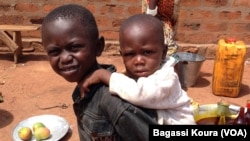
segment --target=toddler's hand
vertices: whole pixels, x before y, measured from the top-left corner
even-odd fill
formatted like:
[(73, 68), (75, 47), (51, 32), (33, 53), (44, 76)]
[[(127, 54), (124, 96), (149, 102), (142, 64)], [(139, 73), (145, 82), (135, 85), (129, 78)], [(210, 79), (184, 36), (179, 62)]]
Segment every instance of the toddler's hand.
[(107, 85), (109, 85), (109, 79), (111, 74), (112, 73), (104, 69), (99, 69), (97, 70), (96, 70), (87, 76), (78, 84), (81, 92), (81, 96), (83, 97), (86, 93), (90, 91), (89, 87), (94, 84), (103, 83)]
[(95, 72), (97, 71), (95, 71), (89, 75), (84, 78), (86, 79), (81, 80), (83, 81), (78, 84), (81, 92), (81, 96), (83, 97), (84, 95), (90, 91), (89, 87), (94, 84), (100, 83), (101, 82), (99, 78), (98, 79), (99, 75), (98, 77)]

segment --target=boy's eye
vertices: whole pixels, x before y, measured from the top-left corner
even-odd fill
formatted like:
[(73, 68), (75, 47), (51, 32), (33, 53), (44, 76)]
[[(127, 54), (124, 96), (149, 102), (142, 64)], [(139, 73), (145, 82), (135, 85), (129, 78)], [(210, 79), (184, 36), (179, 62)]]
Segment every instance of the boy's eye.
[(50, 56), (58, 56), (56, 55), (60, 54), (60, 50), (55, 48), (53, 49), (51, 49), (47, 50), (47, 54)]
[(83, 48), (83, 46), (79, 44), (74, 44), (76, 45), (71, 45), (70, 49), (73, 51), (76, 51), (82, 48)]

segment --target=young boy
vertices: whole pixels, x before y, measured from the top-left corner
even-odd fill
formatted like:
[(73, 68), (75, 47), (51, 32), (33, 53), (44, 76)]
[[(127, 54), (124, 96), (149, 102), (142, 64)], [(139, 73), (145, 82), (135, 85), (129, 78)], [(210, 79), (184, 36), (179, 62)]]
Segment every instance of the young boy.
[(190, 99), (184, 90), (182, 90), (178, 77), (174, 70), (175, 58), (166, 56), (167, 48), (164, 44), (164, 35), (160, 20), (150, 15), (138, 14), (131, 17), (124, 21), (124, 22), (121, 26), (119, 37), (120, 45), (120, 51), (126, 70), (124, 74), (114, 72), (112, 73), (102, 69), (97, 70), (84, 81), (81, 88), (85, 91), (88, 91), (88, 86), (99, 82), (103, 82), (109, 85), (110, 92), (114, 95), (116, 95), (136, 105), (147, 108), (157, 109), (158, 119), (158, 124), (196, 124), (193, 115), (193, 111), (191, 107)]
[[(51, 66), (55, 72), (69, 82), (76, 82), (77, 84), (83, 80), (87, 75), (99, 69), (106, 69), (109, 71), (114, 71), (114, 66), (110, 65), (102, 65), (97, 63), (97, 56), (100, 56), (104, 47), (104, 39), (99, 33), (95, 19), (91, 12), (85, 8), (79, 5), (70, 4), (68, 5), (60, 6), (49, 13), (45, 18), (42, 24), (41, 35), (43, 45), (47, 54)], [(83, 98), (77, 85), (72, 95), (74, 103), (73, 107), (77, 118), (78, 127), (80, 140), (83, 141), (97, 140), (124, 141), (147, 141), (149, 136), (149, 124), (157, 124), (155, 117), (156, 117), (156, 112), (152, 110), (136, 107), (128, 103), (116, 96), (112, 96), (109, 92), (109, 89), (103, 84), (97, 84), (90, 87), (89, 93), (85, 93)]]

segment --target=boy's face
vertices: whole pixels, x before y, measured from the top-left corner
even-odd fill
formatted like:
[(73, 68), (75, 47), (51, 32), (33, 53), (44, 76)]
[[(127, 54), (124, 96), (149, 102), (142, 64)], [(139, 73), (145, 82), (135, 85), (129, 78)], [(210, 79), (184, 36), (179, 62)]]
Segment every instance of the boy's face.
[(153, 30), (146, 26), (136, 25), (138, 26), (133, 26), (129, 28), (126, 28), (120, 35), (120, 52), (123, 58), (124, 63), (126, 70), (126, 74), (130, 77), (134, 79), (138, 79), (140, 77), (146, 77), (152, 74), (157, 70), (159, 69), (162, 62), (166, 55), (166, 51), (167, 49), (164, 45), (164, 41), (161, 41), (161, 40), (158, 35), (155, 34)]
[(54, 21), (47, 23), (46, 27), (44, 27), (45, 32), (42, 33), (44, 34), (43, 43), (44, 47), (48, 55), (49, 61), (51, 66), (56, 73), (63, 77), (70, 82), (80, 82), (83, 77), (96, 67), (96, 56), (100, 55), (102, 49), (100, 45), (104, 45), (104, 41), (103, 37), (98, 40), (91, 38), (84, 28), (79, 22), (68, 20), (63, 19), (59, 19)]

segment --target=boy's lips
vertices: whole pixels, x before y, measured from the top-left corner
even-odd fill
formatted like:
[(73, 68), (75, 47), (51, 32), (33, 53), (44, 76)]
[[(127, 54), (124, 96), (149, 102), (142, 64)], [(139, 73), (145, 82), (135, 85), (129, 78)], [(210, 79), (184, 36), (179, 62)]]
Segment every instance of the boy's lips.
[(62, 73), (67, 74), (76, 72), (78, 70), (78, 66), (71, 66), (67, 67), (61, 67), (60, 70)]

